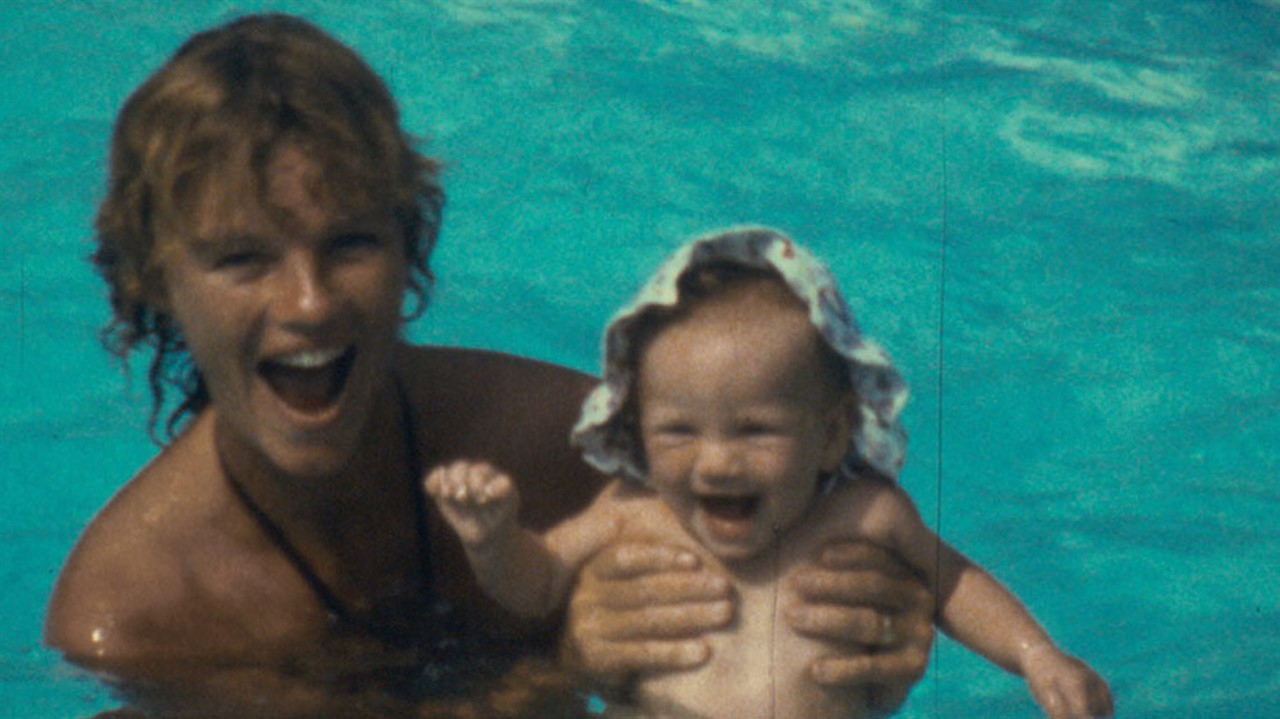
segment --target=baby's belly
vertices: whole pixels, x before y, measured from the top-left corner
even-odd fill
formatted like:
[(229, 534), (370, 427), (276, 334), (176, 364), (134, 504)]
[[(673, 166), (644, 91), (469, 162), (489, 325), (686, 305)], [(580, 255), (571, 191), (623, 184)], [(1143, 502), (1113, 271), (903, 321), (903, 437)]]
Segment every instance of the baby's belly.
[(711, 660), (700, 669), (656, 676), (643, 681), (638, 688), (638, 697), (651, 715), (662, 717), (696, 717), (710, 719), (843, 719), (864, 716), (865, 694), (862, 690), (843, 689), (833, 690), (819, 686), (810, 678), (809, 667), (815, 659), (837, 653), (835, 646), (795, 634), (780, 616), (780, 608), (785, 598), (781, 596), (775, 601), (770, 590), (748, 591), (741, 591), (740, 620), (738, 626), (709, 636), (713, 652)]

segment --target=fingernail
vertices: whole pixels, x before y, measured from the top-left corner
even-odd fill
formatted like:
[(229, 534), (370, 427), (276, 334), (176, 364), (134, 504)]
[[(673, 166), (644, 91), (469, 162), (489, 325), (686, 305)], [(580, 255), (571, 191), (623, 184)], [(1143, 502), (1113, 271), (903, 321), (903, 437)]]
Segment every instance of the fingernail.
[(690, 642), (682, 645), (680, 660), (685, 666), (692, 666), (705, 662), (709, 655), (709, 648), (702, 642)]
[(715, 621), (722, 623), (726, 623), (732, 619), (734, 609), (732, 603), (727, 602), (719, 602), (714, 605), (712, 612), (712, 616)]

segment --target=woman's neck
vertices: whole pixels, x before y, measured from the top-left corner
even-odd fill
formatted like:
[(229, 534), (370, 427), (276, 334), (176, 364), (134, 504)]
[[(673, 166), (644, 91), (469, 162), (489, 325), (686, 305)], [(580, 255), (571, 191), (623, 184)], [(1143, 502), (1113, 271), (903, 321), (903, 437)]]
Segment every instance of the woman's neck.
[(338, 472), (329, 477), (292, 477), (281, 471), (261, 451), (215, 424), (214, 441), (227, 483), (265, 539), (294, 564), (332, 615), (371, 629), (388, 622), (382, 615), (397, 617), (398, 607), (419, 605), (430, 594), (429, 547), (425, 545), (421, 498), (416, 490), (420, 478), (408, 476), (416, 465), (412, 460), (412, 421), (394, 384), (378, 400), (356, 456)]
[(240, 436), (216, 415), (216, 404), (212, 409), (214, 446), (225, 476), (265, 514), (303, 545), (326, 538), (341, 542), (351, 532), (360, 533), (363, 525), (392, 523), (406, 506), (406, 487), (413, 484), (404, 477), (410, 466), (401, 400), (392, 382), (388, 382), (379, 392), (353, 456), (332, 473), (322, 476), (295, 476), (283, 470), (256, 444)]

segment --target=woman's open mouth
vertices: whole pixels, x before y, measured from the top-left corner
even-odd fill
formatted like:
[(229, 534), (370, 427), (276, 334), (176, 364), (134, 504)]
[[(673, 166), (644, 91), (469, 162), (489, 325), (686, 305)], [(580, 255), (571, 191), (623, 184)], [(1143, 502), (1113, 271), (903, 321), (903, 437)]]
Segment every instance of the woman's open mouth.
[(278, 398), (291, 409), (301, 414), (318, 415), (333, 407), (341, 396), (357, 355), (353, 346), (337, 349), (312, 350), (277, 356), (261, 362), (258, 367), (258, 372)]

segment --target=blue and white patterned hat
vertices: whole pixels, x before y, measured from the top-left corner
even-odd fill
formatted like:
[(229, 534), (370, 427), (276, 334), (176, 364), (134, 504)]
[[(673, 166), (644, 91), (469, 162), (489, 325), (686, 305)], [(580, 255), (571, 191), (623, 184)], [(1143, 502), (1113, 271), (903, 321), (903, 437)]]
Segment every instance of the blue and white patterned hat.
[(615, 314), (605, 331), (603, 380), (587, 398), (572, 434), (572, 443), (583, 451), (585, 460), (600, 471), (643, 483), (647, 481), (639, 438), (628, 427), (622, 411), (633, 388), (636, 368), (628, 365), (633, 325), (650, 308), (677, 305), (679, 280), (690, 271), (711, 264), (735, 263), (750, 268), (773, 269), (808, 309), (809, 319), (828, 344), (847, 361), (851, 384), (857, 394), (860, 419), (851, 434), (849, 450), (836, 476), (850, 478), (859, 467), (868, 466), (888, 478), (896, 479), (905, 458), (906, 435), (898, 417), (909, 396), (907, 386), (882, 347), (862, 336), (832, 275), (820, 261), (781, 232), (766, 227), (742, 226), (699, 236), (676, 251), (660, 267), (632, 301)]

